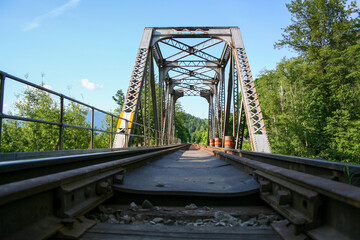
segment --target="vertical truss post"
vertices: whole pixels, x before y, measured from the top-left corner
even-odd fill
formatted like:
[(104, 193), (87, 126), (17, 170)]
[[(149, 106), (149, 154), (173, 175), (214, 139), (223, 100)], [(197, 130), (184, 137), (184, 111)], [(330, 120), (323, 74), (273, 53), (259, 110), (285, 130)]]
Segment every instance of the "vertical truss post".
[[(159, 129), (158, 118), (158, 110), (157, 105), (156, 90), (155, 83), (154, 68), (153, 63), (152, 54), (151, 52), (151, 56), (149, 60), (150, 62), (150, 80), (149, 78), (151, 94), (152, 104), (153, 115), (154, 123), (154, 127), (157, 131)], [(159, 144), (158, 139), (157, 132), (154, 133), (155, 137), (155, 142), (156, 146)], [(149, 120), (150, 122), (150, 119)]]
[(169, 125), (168, 123), (170, 115), (169, 116), (170, 108), (170, 85), (167, 81), (166, 83), (166, 87), (165, 102), (164, 116), (163, 121), (163, 130), (162, 128), (163, 134), (162, 132), (163, 137), (165, 140), (165, 144), (169, 144), (169, 136), (167, 132), (169, 131)]
[(211, 137), (214, 138), (217, 136), (219, 127), (219, 119), (218, 114), (219, 102), (218, 85), (219, 84), (215, 84), (214, 86), (214, 90), (213, 103), (214, 101), (213, 109), (214, 113), (213, 111), (213, 132), (215, 134)]
[(164, 90), (165, 72), (164, 74), (165, 69), (164, 68), (160, 66), (159, 69), (159, 94), (158, 98), (160, 102), (159, 111), (159, 129), (161, 145), (164, 145), (164, 135), (163, 133), (164, 129), (165, 107), (165, 94)]
[(175, 122), (175, 116), (176, 118), (175, 111), (175, 105), (176, 101), (174, 96), (173, 106), (172, 117), (172, 144), (176, 143), (175, 142), (176, 133)]
[[(143, 106), (147, 103), (145, 102), (140, 102), (140, 106), (138, 107), (140, 107), (141, 115), (142, 125), (143, 125), (141, 129), (142, 131), (143, 146), (146, 146), (146, 139), (147, 141), (146, 135), (147, 131), (146, 133), (146, 106)], [(144, 85), (145, 95), (146, 93), (146, 82), (144, 82), (145, 87)], [(136, 120), (138, 120), (137, 118)]]
[[(146, 75), (144, 81), (144, 95), (143, 102), (144, 110), (143, 108), (144, 113), (143, 118), (144, 130), (144, 134), (145, 146), (148, 145), (149, 136), (148, 135), (148, 131), (150, 116), (150, 97), (149, 90), (150, 90), (149, 86), (148, 75)], [(148, 74), (148, 71), (147, 72)]]
[[(229, 72), (228, 85), (227, 96), (225, 112), (224, 123), (224, 128), (223, 132), (222, 139), (225, 139), (225, 136), (228, 136), (229, 124), (230, 111), (232, 98), (233, 84), (233, 77), (234, 71), (233, 64), (233, 60), (234, 59), (230, 58), (230, 68)], [(223, 140), (223, 144), (224, 146), (224, 142)]]
[(215, 114), (214, 107), (214, 95), (211, 91), (206, 98), (208, 101), (209, 105), (208, 124), (208, 143), (209, 145), (209, 140), (210, 138), (214, 139), (216, 134), (215, 123), (215, 119), (214, 112)]
[(237, 129), (235, 145), (235, 149), (238, 149), (239, 143), (239, 139), (240, 141), (240, 149), (242, 149), (242, 145), (244, 133), (245, 120), (243, 116), (244, 115), (243, 108), (243, 103), (241, 100), (240, 111), (238, 115), (237, 125)]
[(207, 145), (209, 145), (209, 141), (211, 137), (212, 133), (212, 129), (211, 128), (212, 124), (211, 119), (212, 121), (211, 109), (211, 105), (209, 101), (208, 117), (208, 129), (207, 136), (208, 142), (207, 140)]
[(218, 97), (219, 95), (218, 114), (218, 118), (219, 126), (218, 133), (218, 137), (220, 137), (223, 135), (224, 125), (224, 118), (225, 100), (225, 69), (224, 67), (220, 69), (220, 79), (219, 86), (218, 91), (219, 89)]
[(233, 44), (233, 55), (235, 59), (236, 65), (242, 96), (242, 101), (244, 102), (244, 106), (247, 122), (250, 138), (251, 142), (252, 150), (258, 152), (271, 152), (270, 146), (267, 135), (265, 125), (262, 114), (258, 97), (247, 57), (239, 28), (231, 28)]
[(210, 102), (209, 104), (211, 108), (211, 131), (212, 135), (210, 136), (213, 140), (215, 138), (216, 134), (215, 116), (214, 103), (214, 95), (212, 92), (210, 95)]
[(171, 144), (173, 139), (172, 137), (173, 133), (173, 121), (174, 113), (173, 115), (174, 109), (174, 94), (171, 94), (169, 106), (168, 115), (168, 125), (167, 123), (168, 129), (168, 135), (167, 133), (168, 138), (170, 141)]
[(241, 128), (240, 145), (239, 147), (241, 151), (243, 143), (244, 137), (245, 128), (246, 122), (246, 117), (244, 111), (242, 111), (241, 120), (240, 119), (241, 123), (240, 125), (242, 126)]

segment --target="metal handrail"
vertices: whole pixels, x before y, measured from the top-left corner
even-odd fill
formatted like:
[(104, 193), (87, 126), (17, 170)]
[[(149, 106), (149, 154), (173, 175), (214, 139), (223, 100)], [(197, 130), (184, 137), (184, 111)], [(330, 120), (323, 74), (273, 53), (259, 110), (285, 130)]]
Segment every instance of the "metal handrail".
[[(59, 141), (56, 150), (62, 150), (62, 142), (63, 138), (62, 135), (64, 127), (68, 127), (89, 130), (91, 131), (91, 135), (89, 148), (92, 149), (94, 141), (94, 132), (110, 133), (110, 148), (113, 148), (113, 134), (117, 134), (126, 135), (128, 139), (130, 135), (138, 137), (145, 139), (152, 139), (161, 144), (161, 131), (155, 129), (150, 127), (121, 117), (80, 101), (44, 87), (30, 82), (7, 73), (0, 70), (0, 147), (1, 145), (2, 127), (3, 119), (9, 119), (21, 121), (27, 121), (59, 126)], [(57, 122), (31, 118), (4, 114), (3, 109), (4, 99), (5, 79), (9, 79), (35, 88), (54, 95), (60, 97), (60, 116)], [(79, 104), (90, 109), (91, 109), (91, 127), (87, 127), (76, 125), (68, 124), (64, 123), (63, 117), (64, 111), (64, 100), (68, 100), (75, 103)], [(125, 125), (128, 126), (130, 123), (144, 128), (151, 133), (153, 134), (149, 134), (155, 136), (144, 135), (140, 135), (130, 134), (127, 128), (126, 131), (121, 132), (117, 131), (113, 131), (113, 124), (114, 118), (120, 119), (125, 121)], [(97, 111), (107, 115), (111, 117), (110, 125), (111, 131), (104, 130), (98, 129), (94, 126), (94, 112)], [(176, 139), (176, 143), (178, 143), (180, 139)], [(144, 141), (145, 145), (147, 141)], [(148, 141), (150, 145), (150, 141)]]

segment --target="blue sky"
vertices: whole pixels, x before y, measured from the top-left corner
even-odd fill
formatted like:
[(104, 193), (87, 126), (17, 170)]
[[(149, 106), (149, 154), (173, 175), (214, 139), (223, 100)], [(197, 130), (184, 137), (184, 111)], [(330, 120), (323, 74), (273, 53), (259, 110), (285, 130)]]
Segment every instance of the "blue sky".
[[(286, 49), (278, 50), (273, 48), (273, 44), (281, 38), (282, 29), (290, 24), (290, 15), (286, 8), (285, 3), (290, 1), (274, 0), (256, 0), (252, 1), (244, 0), (197, 0), (167, 1), (153, 0), (149, 1), (89, 0), (0, 0), (0, 70), (22, 78), (28, 73), (28, 81), (39, 84), (42, 80), (41, 73), (45, 74), (43, 80), (48, 87), (55, 91), (63, 93), (107, 111), (112, 110), (117, 106), (111, 98), (119, 88), (126, 92), (144, 27), (191, 26), (239, 26), (241, 31), (252, 71), (255, 78), (263, 69), (273, 69), (283, 56), (293, 56), (294, 54)], [(188, 97), (180, 99), (185, 111), (199, 117), (206, 118), (208, 109), (207, 102), (199, 97)], [(7, 93), (5, 100), (6, 108), (10, 107), (15, 98), (13, 93)], [(6, 91), (15, 90), (8, 83)]]

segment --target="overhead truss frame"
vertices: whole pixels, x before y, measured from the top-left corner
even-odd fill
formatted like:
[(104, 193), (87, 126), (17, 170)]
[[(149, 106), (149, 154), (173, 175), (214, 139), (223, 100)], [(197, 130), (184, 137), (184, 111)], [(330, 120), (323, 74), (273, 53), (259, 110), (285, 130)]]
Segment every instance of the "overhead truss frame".
[[(223, 138), (230, 135), (235, 137), (235, 148), (241, 148), (244, 137), (245, 120), (247, 126), (250, 140), (253, 151), (264, 152), (271, 152), (259, 101), (239, 27), (164, 27), (162, 28), (145, 28), (136, 59), (125, 100), (121, 117), (128, 122), (140, 122), (155, 130), (153, 133), (147, 132), (146, 135), (157, 135), (151, 139), (158, 139), (152, 144), (173, 144), (176, 135), (175, 122), (175, 103), (180, 97), (189, 96), (200, 96), (206, 98), (209, 104), (209, 138)], [(129, 127), (119, 123), (118, 128), (118, 133), (115, 139), (114, 146), (119, 147), (131, 146), (136, 135), (136, 126)], [(210, 49), (222, 43), (223, 48), (219, 56), (209, 53)], [(169, 54), (161, 48), (165, 45), (175, 50), (175, 53)], [(200, 39), (194, 44), (186, 43), (185, 39)], [(158, 69), (158, 75), (154, 74), (154, 61)], [(232, 114), (233, 121), (231, 127), (229, 122)], [(126, 139), (126, 135), (131, 137)]]

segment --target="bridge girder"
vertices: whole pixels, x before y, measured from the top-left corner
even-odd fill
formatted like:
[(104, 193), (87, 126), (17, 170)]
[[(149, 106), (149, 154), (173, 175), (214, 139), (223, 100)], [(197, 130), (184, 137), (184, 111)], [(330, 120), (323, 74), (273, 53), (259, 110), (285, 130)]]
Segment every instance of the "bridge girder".
[[(235, 149), (242, 145), (245, 122), (246, 121), (253, 151), (266, 152), (271, 152), (258, 97), (240, 31), (239, 27), (163, 27), (159, 28), (145, 28), (140, 44), (129, 86), (124, 103), (122, 117), (118, 124), (118, 133), (115, 139), (114, 146), (119, 147), (129, 146), (132, 140), (141, 134), (145, 134), (147, 141), (153, 138), (153, 144), (173, 144), (176, 135), (175, 122), (175, 104), (177, 99), (184, 96), (200, 96), (206, 98), (209, 104), (209, 138), (219, 137), (223, 138), (231, 133), (236, 139)], [(147, 126), (147, 129), (154, 129), (154, 133), (146, 132), (140, 126)], [(154, 61), (158, 68), (157, 80), (154, 71)], [(222, 47), (220, 54), (214, 54), (214, 49)], [(233, 117), (233, 126), (228, 125), (231, 113)], [(228, 69), (228, 77), (225, 76), (225, 69)], [(137, 126), (130, 124), (130, 121), (136, 122)], [(166, 50), (165, 46), (173, 51)]]

